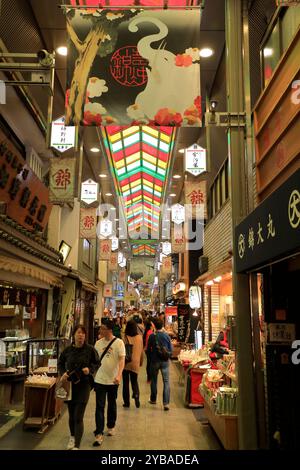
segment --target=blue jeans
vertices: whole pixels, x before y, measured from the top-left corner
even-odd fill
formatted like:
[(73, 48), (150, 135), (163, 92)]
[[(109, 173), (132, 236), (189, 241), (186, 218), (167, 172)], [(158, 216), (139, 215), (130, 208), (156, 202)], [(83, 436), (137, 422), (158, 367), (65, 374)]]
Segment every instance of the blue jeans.
[(150, 399), (152, 402), (156, 402), (157, 396), (157, 384), (158, 374), (160, 370), (162, 375), (163, 381), (163, 406), (169, 405), (170, 401), (170, 393), (169, 370), (169, 361), (161, 361), (157, 362), (151, 363), (151, 395)]

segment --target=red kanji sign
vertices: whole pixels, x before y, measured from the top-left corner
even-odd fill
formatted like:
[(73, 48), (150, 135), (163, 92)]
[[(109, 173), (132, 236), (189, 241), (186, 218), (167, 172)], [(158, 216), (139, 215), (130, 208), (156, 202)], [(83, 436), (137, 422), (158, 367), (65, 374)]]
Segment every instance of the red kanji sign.
[(96, 237), (96, 232), (97, 220), (96, 209), (81, 209), (80, 214), (80, 238), (91, 239), (95, 239)]
[(101, 260), (105, 260), (109, 261), (110, 260), (111, 252), (111, 240), (100, 240), (100, 248), (99, 259)]
[(50, 197), (53, 202), (62, 202), (73, 201), (74, 197), (75, 177), (75, 167), (76, 163), (74, 158), (70, 159), (52, 159), (50, 165)]

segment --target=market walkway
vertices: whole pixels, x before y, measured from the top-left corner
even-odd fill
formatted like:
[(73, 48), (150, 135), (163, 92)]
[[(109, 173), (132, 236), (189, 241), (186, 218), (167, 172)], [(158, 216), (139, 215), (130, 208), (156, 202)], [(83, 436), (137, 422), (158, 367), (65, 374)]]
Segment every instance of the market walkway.
[[(142, 369), (140, 376), (141, 402), (141, 409), (136, 409), (133, 401), (130, 409), (123, 409), (122, 404), (121, 389), (119, 395), (118, 420), (115, 437), (105, 437), (104, 443), (100, 449), (107, 450), (211, 450), (220, 449), (220, 445), (210, 427), (197, 421), (192, 410), (183, 407), (183, 388), (178, 382), (178, 372), (176, 364), (171, 364), (171, 404), (169, 413), (164, 411), (161, 402), (162, 384), (159, 380), (159, 388), (158, 405), (152, 406), (148, 403), (149, 395), (149, 387), (145, 379), (145, 373)], [(23, 432), (21, 424), (0, 440), (0, 449), (64, 450), (68, 440), (67, 412), (65, 412), (59, 421), (43, 435), (39, 435), (36, 431), (29, 431)], [(92, 392), (85, 418), (85, 432), (82, 442), (81, 449), (86, 450), (94, 449), (91, 445), (93, 441), (94, 419), (95, 400)]]

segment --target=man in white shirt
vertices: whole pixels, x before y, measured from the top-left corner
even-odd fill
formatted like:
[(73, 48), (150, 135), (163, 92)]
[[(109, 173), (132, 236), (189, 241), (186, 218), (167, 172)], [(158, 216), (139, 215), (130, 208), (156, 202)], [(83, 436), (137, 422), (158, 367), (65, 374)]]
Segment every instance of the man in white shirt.
[(113, 436), (117, 417), (117, 400), (118, 388), (121, 381), (123, 371), (125, 364), (125, 346), (122, 340), (113, 336), (113, 321), (106, 319), (100, 328), (102, 338), (96, 342), (95, 347), (100, 358), (100, 366), (96, 374), (95, 379), (96, 405), (96, 426), (94, 447), (102, 445), (105, 423), (105, 409), (106, 395), (108, 400), (107, 419), (107, 426), (108, 436)]

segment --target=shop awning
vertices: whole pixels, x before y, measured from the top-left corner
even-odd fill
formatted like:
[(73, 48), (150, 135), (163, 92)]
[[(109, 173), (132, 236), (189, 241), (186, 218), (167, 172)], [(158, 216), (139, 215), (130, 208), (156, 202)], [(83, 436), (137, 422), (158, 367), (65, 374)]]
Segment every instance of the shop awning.
[(97, 285), (80, 276), (79, 277), (80, 281), (82, 282), (82, 286), (84, 289), (94, 293), (98, 293), (99, 291), (99, 287), (97, 287)]
[(230, 258), (222, 263), (215, 269), (213, 271), (209, 271), (198, 277), (196, 281), (199, 284), (203, 284), (208, 281), (212, 280), (215, 278), (232, 272), (232, 258)]
[(38, 280), (50, 286), (54, 286), (63, 287), (62, 277), (51, 274), (45, 270), (36, 266), (11, 258), (1, 255), (0, 256), (0, 270), (15, 274), (33, 278)]

